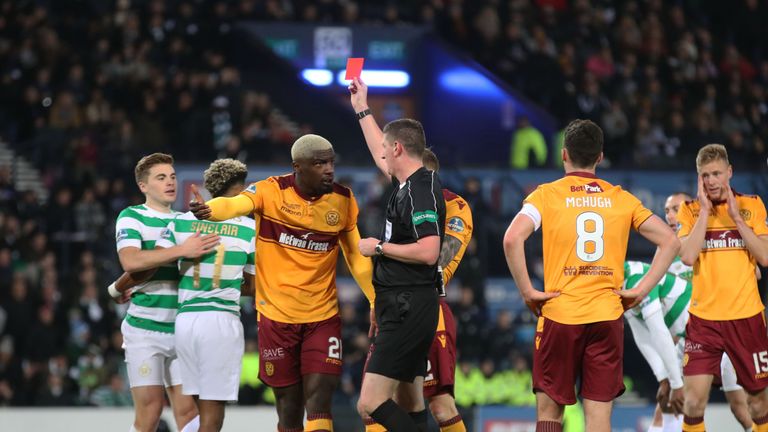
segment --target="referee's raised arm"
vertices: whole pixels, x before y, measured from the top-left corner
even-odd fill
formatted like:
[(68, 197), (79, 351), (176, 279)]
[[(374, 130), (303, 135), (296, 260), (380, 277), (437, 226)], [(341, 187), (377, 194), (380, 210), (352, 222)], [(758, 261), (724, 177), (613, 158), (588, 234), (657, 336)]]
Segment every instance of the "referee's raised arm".
[(354, 78), (348, 88), (350, 92), (350, 100), (363, 133), (369, 150), (377, 167), (386, 175), (391, 175), (388, 171), (383, 156), (383, 149), (382, 145), (384, 137), (383, 133), (372, 114), (367, 101), (368, 86), (358, 78)]

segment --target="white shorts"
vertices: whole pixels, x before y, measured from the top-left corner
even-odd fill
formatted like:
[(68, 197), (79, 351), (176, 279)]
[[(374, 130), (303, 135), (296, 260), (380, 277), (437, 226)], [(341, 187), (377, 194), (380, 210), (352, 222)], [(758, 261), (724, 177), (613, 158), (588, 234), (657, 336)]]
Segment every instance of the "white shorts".
[(201, 400), (230, 401), (237, 401), (244, 350), (244, 341), (243, 328), (238, 316), (228, 312), (207, 311), (205, 312), (186, 312), (178, 314), (176, 321), (176, 347), (180, 363), (181, 374), (183, 382), (182, 393), (186, 395), (198, 395)]
[(123, 339), (123, 346), (130, 387), (151, 386), (158, 385), (168, 387), (181, 384), (181, 376), (179, 362), (176, 356), (175, 343), (175, 338), (173, 334), (152, 331), (136, 328), (123, 321), (121, 328)]

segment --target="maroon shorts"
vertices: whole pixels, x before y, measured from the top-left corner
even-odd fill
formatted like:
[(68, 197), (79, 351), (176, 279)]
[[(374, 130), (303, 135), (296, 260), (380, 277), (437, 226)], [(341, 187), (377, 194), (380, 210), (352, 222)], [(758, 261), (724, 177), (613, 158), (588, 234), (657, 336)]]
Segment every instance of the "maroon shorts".
[(303, 375), (315, 373), (341, 375), (342, 367), (341, 321), (338, 315), (319, 322), (296, 324), (283, 323), (271, 320), (262, 314), (259, 314), (258, 329), (259, 367), (259, 378), (270, 387), (283, 387), (293, 385), (301, 381)]
[(616, 320), (576, 325), (562, 324), (540, 316), (537, 327), (533, 366), (533, 386), (534, 392), (542, 391), (560, 405), (571, 405), (576, 403), (575, 386), (578, 378), (581, 378), (580, 396), (595, 401), (609, 402), (624, 393), (625, 388), (623, 382), (623, 345), (624, 327), (623, 316)]
[(733, 364), (737, 377), (737, 383), (750, 393), (756, 393), (768, 387), (768, 336), (766, 332), (765, 316), (762, 312), (749, 318), (724, 321), (713, 321), (702, 319), (691, 314), (686, 329), (685, 354), (683, 358), (683, 371), (685, 376), (700, 375), (720, 375), (720, 366), (723, 352), (727, 353)]
[(447, 303), (441, 297), (438, 325), (435, 336), (428, 355), (427, 372), (424, 383), (424, 397), (429, 398), (441, 394), (449, 394), (454, 397), (455, 368), (456, 364), (456, 326), (454, 317)]

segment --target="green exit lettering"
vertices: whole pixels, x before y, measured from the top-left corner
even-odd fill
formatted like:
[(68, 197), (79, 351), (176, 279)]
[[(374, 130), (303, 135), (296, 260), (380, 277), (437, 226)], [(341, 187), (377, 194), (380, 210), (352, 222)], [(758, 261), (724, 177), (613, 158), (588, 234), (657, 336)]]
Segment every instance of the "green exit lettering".
[(402, 59), (404, 56), (405, 47), (403, 42), (395, 41), (371, 41), (369, 44), (368, 57), (372, 59), (386, 59), (390, 60), (395, 59)]
[(298, 41), (294, 39), (281, 39), (267, 38), (265, 41), (271, 48), (275, 53), (281, 57), (289, 59), (295, 59), (298, 55)]

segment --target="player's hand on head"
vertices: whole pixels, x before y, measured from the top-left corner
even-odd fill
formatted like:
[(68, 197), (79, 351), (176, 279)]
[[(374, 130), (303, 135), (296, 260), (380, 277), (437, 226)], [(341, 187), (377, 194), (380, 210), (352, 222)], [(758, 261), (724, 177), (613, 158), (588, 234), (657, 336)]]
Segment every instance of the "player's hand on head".
[(730, 217), (735, 221), (742, 219), (739, 206), (732, 189), (731, 188), (727, 181), (724, 185), (726, 192), (727, 211)]
[(216, 234), (210, 234), (202, 235), (198, 232), (197, 232), (191, 236), (180, 245), (182, 257), (191, 258), (197, 258), (210, 252), (219, 244), (220, 240), (219, 236)]
[(368, 108), (367, 101), (368, 86), (359, 78), (353, 78), (347, 89), (350, 91), (350, 98), (352, 106), (356, 112), (362, 111)]
[(697, 199), (698, 199), (701, 210), (703, 213), (707, 214), (711, 211), (713, 207), (712, 203), (707, 194), (706, 190), (702, 176), (698, 175)]
[(190, 191), (194, 198), (190, 201), (189, 206), (190, 210), (197, 219), (201, 220), (205, 220), (209, 219), (211, 215), (211, 211), (209, 206), (207, 206), (205, 202), (195, 184), (190, 185)]
[(544, 292), (533, 289), (523, 295), (523, 299), (525, 303), (534, 314), (538, 317), (541, 315), (541, 311), (543, 306), (547, 301), (560, 295), (560, 292)]

